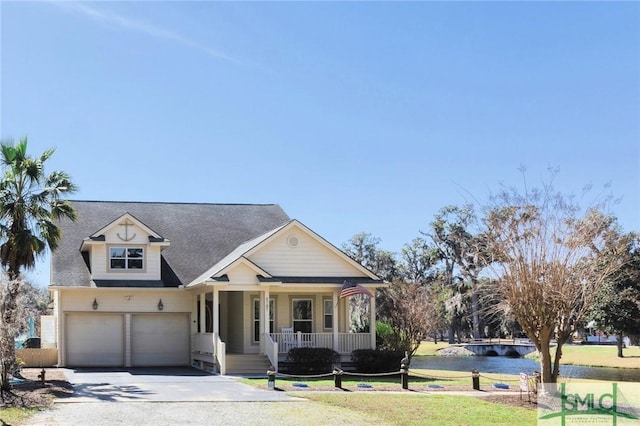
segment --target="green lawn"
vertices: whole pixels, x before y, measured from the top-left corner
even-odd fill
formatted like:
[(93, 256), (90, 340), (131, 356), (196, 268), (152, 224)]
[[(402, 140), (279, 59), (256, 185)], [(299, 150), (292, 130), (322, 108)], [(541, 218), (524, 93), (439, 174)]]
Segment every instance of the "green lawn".
[[(428, 390), (428, 385), (438, 385), (443, 386), (445, 391), (449, 389), (454, 390), (473, 390), (471, 372), (419, 369), (410, 369), (409, 390), (418, 391)], [(358, 384), (370, 385), (373, 390), (384, 391), (402, 391), (401, 380), (398, 376), (372, 377), (365, 377), (344, 375), (342, 381), (342, 389), (349, 391), (359, 391)], [(333, 376), (323, 378), (308, 378), (294, 377), (288, 378), (280, 377), (276, 378), (276, 387), (285, 391), (294, 391), (301, 390), (293, 383), (304, 383), (308, 390), (322, 391), (335, 390)], [(479, 383), (482, 390), (491, 390), (493, 384), (499, 382), (517, 386), (519, 379), (519, 375), (493, 374), (481, 374)], [(266, 378), (241, 378), (240, 381), (255, 387), (266, 389), (268, 383)]]
[(438, 350), (446, 348), (450, 346), (447, 342), (439, 342), (436, 344), (433, 343), (433, 341), (426, 341), (421, 343), (417, 351), (414, 356), (430, 356), (435, 355)]
[(19, 424), (26, 419), (30, 417), (34, 414), (39, 410), (35, 408), (4, 408), (0, 410), (0, 422), (3, 426), (4, 424), (11, 425)]
[[(624, 358), (617, 358), (617, 346), (591, 345), (572, 345), (563, 345), (563, 355), (561, 360), (561, 364), (566, 365), (575, 365), (605, 367), (632, 368), (640, 368), (640, 347), (635, 347), (625, 348), (623, 351)], [(440, 342), (436, 345), (431, 341), (421, 343), (415, 355), (418, 356), (430, 356), (435, 355), (437, 351), (450, 346), (447, 342)], [(534, 352), (526, 357), (537, 359), (537, 354)], [(554, 351), (551, 356), (554, 356)]]
[(321, 403), (367, 414), (378, 419), (380, 423), (394, 425), (497, 425), (501, 424), (508, 425), (516, 424), (527, 425), (535, 425), (537, 416), (536, 410), (491, 403), (475, 397), (447, 395), (414, 395), (392, 394), (366, 394), (306, 393), (299, 396)]
[[(635, 347), (625, 348), (623, 351), (624, 358), (617, 358), (617, 346), (591, 345), (564, 345), (562, 349), (563, 355), (561, 359), (561, 365), (575, 365), (605, 367), (630, 368), (640, 368), (640, 347)], [(534, 353), (527, 356), (537, 359), (537, 354)], [(552, 352), (552, 357), (556, 353)]]

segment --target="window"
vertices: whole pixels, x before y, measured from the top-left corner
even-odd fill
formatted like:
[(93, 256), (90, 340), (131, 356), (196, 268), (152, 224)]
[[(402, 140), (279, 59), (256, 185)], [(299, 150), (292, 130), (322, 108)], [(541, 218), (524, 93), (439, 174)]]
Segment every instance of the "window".
[[(253, 299), (253, 320), (254, 324), (253, 341), (258, 343), (260, 338), (261, 333), (260, 322), (260, 299), (256, 298), (257, 299)], [(275, 299), (271, 298), (269, 300), (269, 332), (274, 334), (275, 322)]]
[(132, 270), (143, 269), (144, 249), (140, 247), (111, 247), (109, 252), (110, 260), (110, 269), (121, 269)]
[(292, 301), (293, 323), (294, 332), (311, 333), (312, 331), (313, 316), (312, 313), (312, 299), (295, 299)]
[(324, 328), (327, 329), (332, 329), (333, 327), (333, 301), (326, 298), (323, 302), (323, 308)]

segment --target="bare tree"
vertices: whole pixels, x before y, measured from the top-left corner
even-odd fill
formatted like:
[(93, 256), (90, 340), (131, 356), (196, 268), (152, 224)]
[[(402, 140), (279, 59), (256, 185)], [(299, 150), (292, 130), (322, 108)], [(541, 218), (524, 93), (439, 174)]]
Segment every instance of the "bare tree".
[[(2, 362), (2, 380), (8, 382), (9, 375), (13, 374), (16, 366), (15, 361), (14, 343), (15, 336), (28, 331), (29, 317), (36, 318), (39, 314), (47, 312), (48, 306), (48, 291), (38, 288), (27, 282), (23, 282), (18, 279), (10, 280), (6, 273), (1, 272), (0, 283), (0, 317), (4, 318), (10, 316), (13, 320), (0, 322), (0, 358)], [(8, 299), (16, 303), (7, 303)]]
[[(493, 258), (491, 269), (495, 275), (492, 282), (494, 295), (515, 318), (536, 347), (540, 355), (542, 382), (552, 383), (557, 381), (563, 344), (573, 335), (579, 322), (583, 320), (598, 289), (609, 275), (620, 266), (606, 250), (617, 250), (617, 233), (615, 219), (601, 212), (601, 208), (594, 206), (582, 211), (572, 198), (555, 191), (552, 180), (540, 189), (527, 190), (526, 185), (523, 193), (513, 188), (506, 188), (493, 197), (484, 217), (487, 246)], [(552, 362), (550, 349), (554, 337), (557, 345), (555, 356)]]
[(427, 287), (416, 282), (405, 282), (395, 281), (386, 291), (390, 307), (388, 321), (392, 327), (398, 339), (398, 349), (408, 352), (410, 359), (419, 347), (420, 343), (430, 335), (438, 331), (439, 319), (437, 307), (431, 294)]

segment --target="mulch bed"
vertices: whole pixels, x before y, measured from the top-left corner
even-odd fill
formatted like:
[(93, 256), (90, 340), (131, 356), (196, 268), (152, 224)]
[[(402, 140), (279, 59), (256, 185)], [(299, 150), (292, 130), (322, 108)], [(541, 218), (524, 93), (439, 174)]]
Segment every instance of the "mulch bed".
[(72, 387), (67, 381), (62, 371), (55, 368), (47, 368), (45, 376), (46, 380), (44, 386), (38, 376), (42, 369), (27, 368), (22, 370), (21, 375), (23, 381), (13, 384), (11, 390), (1, 392), (0, 403), (0, 408), (17, 407), (26, 408), (47, 407), (51, 405), (54, 398), (63, 398), (71, 396), (72, 392)]

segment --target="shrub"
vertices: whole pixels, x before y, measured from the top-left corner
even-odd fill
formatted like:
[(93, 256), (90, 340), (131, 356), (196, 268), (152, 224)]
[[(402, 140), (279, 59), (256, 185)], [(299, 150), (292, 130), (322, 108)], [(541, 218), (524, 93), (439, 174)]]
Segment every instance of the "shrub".
[(380, 349), (387, 350), (392, 350), (397, 349), (398, 339), (394, 330), (392, 326), (388, 322), (380, 321), (376, 321), (376, 347)]
[(328, 348), (293, 348), (289, 350), (286, 361), (288, 372), (292, 374), (318, 374), (331, 372), (335, 363), (339, 360), (339, 354), (335, 351)]
[(351, 359), (355, 366), (357, 372), (364, 373), (382, 373), (399, 371), (400, 367), (400, 362), (404, 356), (404, 352), (402, 351), (371, 349), (361, 349), (359, 350), (354, 350), (351, 355)]

